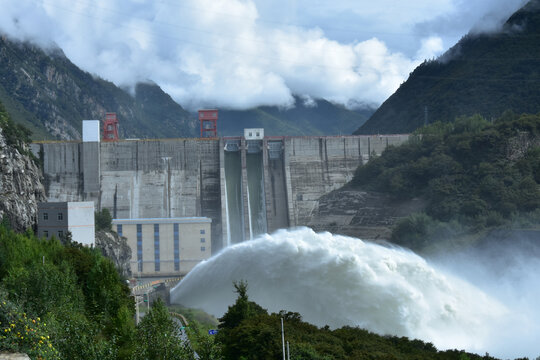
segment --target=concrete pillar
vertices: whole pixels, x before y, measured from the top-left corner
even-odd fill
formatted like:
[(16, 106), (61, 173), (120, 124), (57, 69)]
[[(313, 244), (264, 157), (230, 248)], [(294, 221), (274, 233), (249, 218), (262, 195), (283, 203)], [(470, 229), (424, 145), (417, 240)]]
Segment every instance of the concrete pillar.
[(246, 159), (247, 149), (246, 142), (245, 138), (241, 138), (241, 161), (242, 183), (242, 199), (243, 203), (244, 233), (244, 239), (246, 240), (251, 239), (250, 234), (250, 223), (249, 218), (250, 220), (248, 197), (248, 189), (247, 170)]
[[(92, 200), (96, 201), (100, 198), (100, 156), (101, 158), (100, 149), (100, 142), (82, 142), (82, 161), (83, 183), (83, 200)], [(101, 206), (98, 201), (97, 201), (96, 210), (101, 210)]]
[(222, 137), (220, 138), (219, 143), (220, 148), (219, 152), (220, 180), (221, 202), (221, 207), (222, 229), (222, 249), (229, 245), (228, 242), (228, 227), (227, 229), (228, 222), (227, 213), (228, 215), (227, 202), (227, 198), (226, 200), (227, 193), (225, 177), (225, 170), (224, 163), (225, 165), (224, 154), (224, 148), (225, 144)]

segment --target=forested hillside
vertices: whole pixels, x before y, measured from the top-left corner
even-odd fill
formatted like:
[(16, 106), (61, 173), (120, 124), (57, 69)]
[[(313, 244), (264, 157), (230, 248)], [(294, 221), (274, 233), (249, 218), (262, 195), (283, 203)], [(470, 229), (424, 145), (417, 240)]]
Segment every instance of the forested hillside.
[(390, 98), (386, 100), (367, 122), (354, 133), (359, 134), (396, 133), (410, 133), (427, 122), (431, 123), (438, 121), (449, 122), (460, 116), (470, 116), (478, 113), (487, 119), (498, 118), (506, 109), (518, 113), (537, 113), (540, 109), (540, 0), (532, 0), (527, 5), (510, 17), (499, 32), (484, 34), (470, 34), (465, 37), (438, 59), (424, 62), (412, 72), (410, 76)]
[(387, 193), (397, 198), (423, 197), (427, 204), (425, 213), (415, 214), (398, 224), (392, 235), (392, 241), (417, 249), (429, 245), (429, 239), (445, 240), (467, 233), (476, 233), (486, 228), (501, 227), (537, 227), (540, 223), (540, 115), (518, 115), (508, 113), (493, 123), (479, 116), (462, 117), (451, 123), (438, 122), (418, 130), (408, 143), (399, 147), (390, 147), (381, 156), (358, 168), (351, 185), (358, 188)]

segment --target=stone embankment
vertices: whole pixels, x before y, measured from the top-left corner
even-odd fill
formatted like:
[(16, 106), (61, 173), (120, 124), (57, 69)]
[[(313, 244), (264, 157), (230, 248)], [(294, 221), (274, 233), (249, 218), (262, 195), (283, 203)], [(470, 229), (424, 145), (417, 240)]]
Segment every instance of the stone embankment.
[(0, 217), (8, 220), (12, 228), (17, 231), (22, 231), (28, 228), (36, 227), (37, 203), (39, 202), (46, 201), (45, 190), (43, 184), (43, 177), (37, 163), (27, 155), (22, 153), (14, 147), (7, 144), (1, 128), (0, 131)]

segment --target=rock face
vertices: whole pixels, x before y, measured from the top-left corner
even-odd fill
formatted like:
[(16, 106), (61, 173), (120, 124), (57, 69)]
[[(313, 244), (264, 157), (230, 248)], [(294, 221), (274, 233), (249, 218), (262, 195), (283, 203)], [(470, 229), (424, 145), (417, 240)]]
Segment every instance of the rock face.
[(22, 154), (14, 147), (7, 145), (2, 129), (0, 127), (0, 218), (6, 218), (10, 223), (12, 228), (18, 232), (36, 226), (37, 207), (37, 203), (46, 201), (45, 192), (43, 184), (43, 177), (37, 164), (28, 155)]
[(131, 250), (127, 243), (127, 239), (124, 237), (120, 237), (117, 233), (113, 232), (100, 230), (96, 232), (96, 247), (101, 249), (103, 255), (112, 260), (123, 276), (127, 277), (131, 276), (130, 264), (131, 256)]
[(30, 360), (30, 358), (28, 355), (20, 353), (9, 353), (1, 352), (0, 355), (0, 360)]
[(0, 34), (0, 100), (16, 122), (24, 125), (33, 131), (35, 140), (53, 136), (60, 139), (81, 139), (82, 119), (103, 119), (106, 112), (116, 112), (121, 125), (119, 129), (121, 137), (188, 137), (197, 135), (197, 123), (192, 115), (175, 102), (155, 84), (141, 83), (134, 87), (133, 95), (111, 83), (83, 71), (70, 62), (59, 48), (53, 47), (45, 51), (32, 44), (13, 41)]
[(384, 194), (350, 189), (339, 189), (320, 198), (318, 208), (314, 213), (308, 225), (316, 231), (328, 231), (333, 233), (346, 235), (368, 240), (374, 239), (389, 240), (392, 228), (397, 221), (415, 212), (423, 211), (425, 204), (421, 199), (415, 199), (403, 201), (394, 200), (389, 196)]

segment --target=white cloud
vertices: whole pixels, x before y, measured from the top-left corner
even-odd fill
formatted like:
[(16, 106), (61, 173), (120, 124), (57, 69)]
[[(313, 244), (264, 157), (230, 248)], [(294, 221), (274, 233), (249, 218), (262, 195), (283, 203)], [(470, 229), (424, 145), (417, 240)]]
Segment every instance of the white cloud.
[(435, 58), (439, 55), (444, 51), (443, 41), (440, 37), (432, 36), (421, 40), (421, 47), (418, 51), (416, 57), (419, 60), (429, 60)]
[[(379, 104), (392, 94), (419, 62), (438, 55), (452, 44), (448, 39), (463, 35), (468, 29), (448, 37), (453, 23), (462, 28), (484, 18), (503, 18), (505, 13), (513, 11), (523, 1), (453, 0), (401, 2), (382, 0), (375, 3), (366, 1), (338, 0), (331, 2), (314, 2), (306, 0), (277, 0), (273, 2), (258, 0), (186, 0), (180, 3), (169, 0), (5, 0), (0, 15), (0, 30), (18, 39), (30, 39), (42, 45), (57, 43), (71, 60), (80, 67), (123, 86), (133, 86), (137, 81), (153, 80), (182, 105), (192, 109), (205, 105), (240, 108), (262, 105), (290, 106), (294, 100), (292, 94), (299, 94), (346, 104)], [(464, 14), (470, 8), (477, 14), (455, 19), (449, 15)]]

